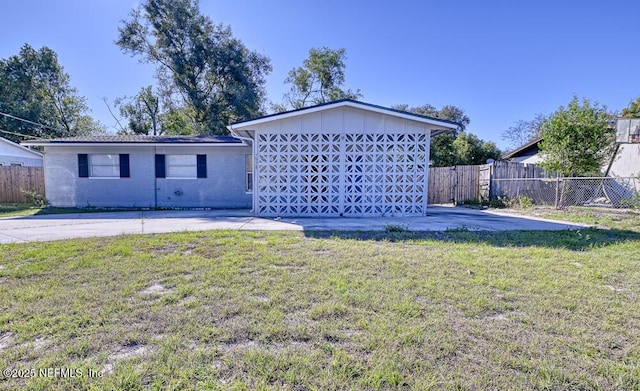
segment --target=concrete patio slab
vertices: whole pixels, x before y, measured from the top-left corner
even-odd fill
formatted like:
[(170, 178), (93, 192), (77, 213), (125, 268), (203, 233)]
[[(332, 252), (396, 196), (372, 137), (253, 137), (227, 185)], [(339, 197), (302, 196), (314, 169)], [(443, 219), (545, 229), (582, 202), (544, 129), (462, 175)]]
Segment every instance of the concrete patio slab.
[(81, 213), (0, 218), (0, 243), (11, 243), (59, 240), (77, 238), (115, 236), (125, 234), (161, 233), (187, 231), (200, 231), (218, 229), (245, 230), (283, 230), (312, 231), (316, 230), (357, 231), (383, 231), (391, 225), (405, 228), (410, 231), (480, 230), (485, 231), (524, 230), (560, 230), (584, 228), (585, 225), (506, 214), (494, 211), (449, 207), (434, 206), (428, 208), (427, 217), (395, 217), (261, 218), (252, 216), (250, 210), (182, 210), (160, 211), (135, 211), (92, 213)]

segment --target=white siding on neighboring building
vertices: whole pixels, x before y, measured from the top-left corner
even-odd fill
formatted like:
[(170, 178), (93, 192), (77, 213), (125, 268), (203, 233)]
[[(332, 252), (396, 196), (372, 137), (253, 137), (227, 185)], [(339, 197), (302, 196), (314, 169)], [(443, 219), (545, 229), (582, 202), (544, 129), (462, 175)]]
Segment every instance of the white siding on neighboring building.
[(39, 152), (31, 150), (25, 147), (0, 137), (0, 166), (34, 166), (39, 167), (43, 166), (43, 156)]
[(510, 161), (520, 163), (531, 164), (535, 164), (543, 161), (543, 159), (539, 153), (536, 154), (528, 156), (523, 156), (515, 157), (508, 160)]
[(632, 177), (640, 175), (640, 144), (635, 143), (633, 144), (627, 143), (620, 145), (609, 171), (609, 176), (620, 177)]

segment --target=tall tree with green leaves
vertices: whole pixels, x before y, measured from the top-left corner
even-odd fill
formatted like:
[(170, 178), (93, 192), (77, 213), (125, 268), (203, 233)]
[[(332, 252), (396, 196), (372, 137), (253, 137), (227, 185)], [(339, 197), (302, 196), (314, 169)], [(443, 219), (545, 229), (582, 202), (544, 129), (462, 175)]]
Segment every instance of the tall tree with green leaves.
[(436, 136), (431, 139), (430, 150), (430, 157), (434, 167), (439, 167), (452, 166), (458, 164), (459, 158), (454, 143), (457, 136), (466, 129), (470, 123), (470, 119), (463, 109), (453, 105), (446, 105), (439, 109), (430, 104), (425, 104), (421, 106), (411, 107), (407, 104), (393, 105), (393, 109), (409, 112), (416, 114), (457, 122), (460, 126), (456, 132), (449, 132)]
[(227, 134), (226, 124), (240, 120), (247, 119), (260, 115), (265, 98), (265, 77), (271, 70), (270, 60), (265, 56), (247, 49), (241, 41), (234, 37), (229, 26), (214, 24), (210, 18), (200, 13), (198, 0), (147, 0), (130, 13), (130, 19), (120, 26), (117, 44), (124, 52), (138, 57), (144, 62), (155, 64), (159, 79), (165, 75), (171, 83), (169, 87), (177, 92), (175, 106), (190, 107), (184, 112), (193, 115), (196, 132), (202, 134)]
[(605, 107), (584, 98), (580, 101), (575, 95), (566, 108), (562, 106), (543, 123), (541, 130), (540, 152), (545, 159), (540, 165), (548, 170), (560, 173), (567, 176), (599, 176), (601, 168), (611, 157), (615, 149), (615, 130), (608, 126), (612, 116)]
[[(1, 133), (2, 137), (17, 141), (25, 139), (19, 134), (45, 138), (66, 137), (102, 132), (102, 126), (90, 117), (86, 99), (78, 94), (77, 88), (71, 87), (70, 78), (58, 61), (57, 53), (47, 47), (36, 49), (25, 43), (18, 54), (5, 59), (0, 59), (0, 112), (33, 122), (29, 123), (2, 115), (0, 117), (0, 129), (11, 133)], [(33, 123), (42, 124), (43, 126), (34, 125)]]
[(461, 132), (465, 131), (467, 127), (470, 123), (470, 119), (463, 109), (453, 105), (444, 105), (441, 109), (437, 109), (436, 107), (430, 104), (425, 104), (421, 106), (410, 107), (408, 104), (400, 104), (392, 106), (393, 109), (409, 112), (416, 114), (455, 122), (460, 125), (456, 133), (456, 135)]
[(124, 97), (116, 99), (114, 103), (119, 110), (121, 116), (127, 119), (127, 127), (120, 130), (122, 133), (145, 134), (159, 135), (163, 133), (160, 122), (160, 100), (152, 86), (145, 86), (133, 97)]
[(628, 107), (624, 108), (621, 113), (622, 118), (640, 118), (640, 95), (639, 97), (629, 103)]
[(291, 88), (284, 96), (284, 105), (273, 104), (274, 111), (279, 112), (291, 109), (299, 109), (305, 107), (329, 102), (342, 99), (360, 99), (362, 95), (359, 90), (354, 91), (342, 88), (345, 82), (346, 52), (345, 48), (331, 49), (327, 47), (310, 49), (308, 58), (303, 61), (303, 65), (289, 71), (285, 83), (291, 84)]
[(500, 160), (502, 153), (497, 147), (494, 142), (489, 142), (481, 139), (477, 136), (471, 133), (463, 132), (453, 141), (453, 148), (455, 152), (455, 165), (478, 165), (487, 163), (488, 159), (496, 160)]

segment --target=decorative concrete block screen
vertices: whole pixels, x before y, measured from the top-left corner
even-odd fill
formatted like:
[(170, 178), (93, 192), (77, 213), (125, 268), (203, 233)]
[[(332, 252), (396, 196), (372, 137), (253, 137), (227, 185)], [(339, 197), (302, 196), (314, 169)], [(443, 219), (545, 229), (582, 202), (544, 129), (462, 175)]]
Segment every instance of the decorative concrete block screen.
[(423, 132), (413, 131), (377, 133), (258, 133), (256, 141), (256, 158), (257, 192), (254, 208), (259, 216), (395, 216), (424, 215), (426, 208), (429, 136)]

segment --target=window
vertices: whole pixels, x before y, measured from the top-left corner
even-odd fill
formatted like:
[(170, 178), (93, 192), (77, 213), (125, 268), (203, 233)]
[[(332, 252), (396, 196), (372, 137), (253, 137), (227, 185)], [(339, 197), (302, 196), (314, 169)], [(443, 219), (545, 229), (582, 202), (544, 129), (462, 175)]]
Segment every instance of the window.
[(252, 192), (253, 190), (253, 158), (251, 154), (247, 154), (249, 155), (245, 155), (245, 160), (246, 182), (246, 191), (248, 192)]
[(197, 164), (195, 155), (166, 155), (166, 177), (171, 178), (196, 178), (197, 170)]
[(129, 154), (78, 154), (78, 169), (79, 177), (88, 178), (88, 177), (103, 178), (126, 178), (130, 177), (129, 160)]
[(158, 154), (155, 158), (156, 174), (156, 178), (207, 178), (207, 156), (203, 154), (204, 155), (162, 155)]
[(89, 161), (89, 173), (90, 177), (120, 177), (119, 166), (119, 155), (115, 154), (91, 154)]
[(12, 162), (11, 161), (10, 166), (15, 167), (22, 167), (23, 165), (23, 163)]

